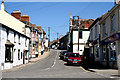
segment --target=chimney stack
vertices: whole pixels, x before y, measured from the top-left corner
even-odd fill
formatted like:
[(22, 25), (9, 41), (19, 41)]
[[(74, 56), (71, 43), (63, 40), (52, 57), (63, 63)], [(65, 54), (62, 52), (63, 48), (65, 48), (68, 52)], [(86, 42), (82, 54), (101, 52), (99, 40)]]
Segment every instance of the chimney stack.
[(29, 16), (28, 15), (24, 15), (22, 16), (21, 17), (21, 21), (25, 21), (29, 22)]
[(2, 0), (1, 3), (1, 10), (3, 11), (5, 7), (4, 6), (4, 1)]
[(21, 20), (21, 14), (20, 10), (12, 10), (14, 11), (10, 14), (16, 18), (16, 19)]

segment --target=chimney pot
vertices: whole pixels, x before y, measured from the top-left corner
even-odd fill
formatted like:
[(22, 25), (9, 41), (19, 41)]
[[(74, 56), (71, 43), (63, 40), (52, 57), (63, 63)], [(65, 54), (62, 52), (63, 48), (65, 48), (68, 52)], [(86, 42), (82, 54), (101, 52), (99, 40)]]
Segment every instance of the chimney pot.
[(4, 1), (2, 0), (1, 3), (1, 10), (4, 10)]
[(12, 10), (14, 11), (10, 14), (16, 18), (16, 19), (21, 20), (21, 11), (19, 10)]
[(29, 16), (28, 15), (24, 15), (22, 16), (21, 17), (21, 21), (25, 21), (29, 22)]

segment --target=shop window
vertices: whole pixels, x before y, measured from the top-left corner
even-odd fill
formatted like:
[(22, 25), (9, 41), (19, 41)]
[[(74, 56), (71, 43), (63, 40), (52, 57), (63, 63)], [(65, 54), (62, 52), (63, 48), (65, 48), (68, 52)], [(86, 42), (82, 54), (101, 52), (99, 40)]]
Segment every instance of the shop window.
[(99, 57), (99, 52), (97, 48), (96, 51), (96, 57)]
[(102, 57), (103, 61), (106, 61), (107, 59), (106, 48), (106, 46), (103, 46), (102, 49)]
[(9, 46), (6, 46), (5, 57), (5, 62), (13, 62), (13, 47)]
[(110, 59), (111, 61), (115, 61), (116, 59), (116, 53), (115, 46), (115, 42), (113, 43), (111, 43), (110, 48)]
[(20, 60), (20, 49), (18, 49), (18, 60)]

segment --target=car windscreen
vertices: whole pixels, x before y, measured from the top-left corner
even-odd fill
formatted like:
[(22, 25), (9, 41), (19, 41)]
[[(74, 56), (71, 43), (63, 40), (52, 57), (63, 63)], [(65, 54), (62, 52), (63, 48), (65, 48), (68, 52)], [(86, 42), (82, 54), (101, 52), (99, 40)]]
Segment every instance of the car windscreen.
[(80, 55), (78, 54), (70, 54), (69, 58), (70, 57), (80, 57)]

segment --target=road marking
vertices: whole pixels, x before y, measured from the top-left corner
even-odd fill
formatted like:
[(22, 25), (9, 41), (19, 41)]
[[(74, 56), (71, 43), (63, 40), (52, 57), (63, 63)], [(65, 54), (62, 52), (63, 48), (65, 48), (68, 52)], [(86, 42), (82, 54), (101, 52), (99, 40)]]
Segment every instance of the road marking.
[(54, 62), (52, 66), (48, 68), (40, 70), (41, 71), (49, 70), (50, 69), (54, 67), (55, 66), (58, 54), (58, 50), (57, 53), (57, 54), (54, 60)]
[(55, 58), (54, 63), (51, 68), (55, 66), (58, 54), (58, 50), (57, 53), (57, 54)]

